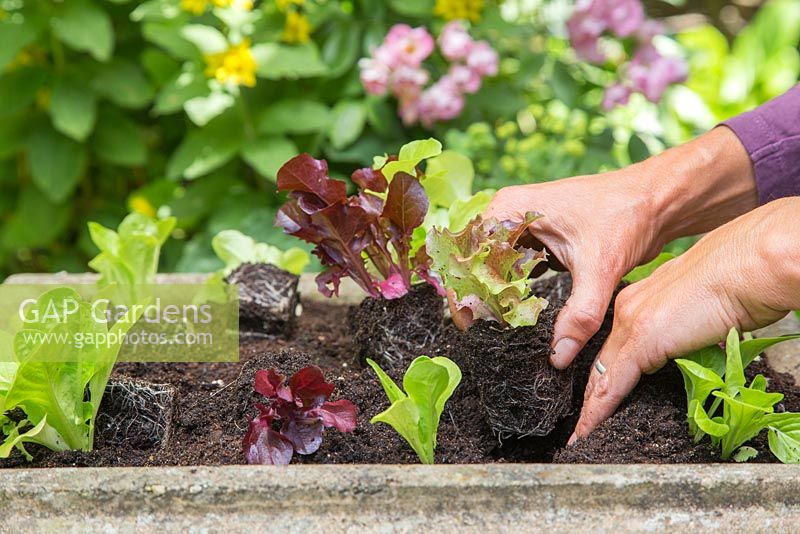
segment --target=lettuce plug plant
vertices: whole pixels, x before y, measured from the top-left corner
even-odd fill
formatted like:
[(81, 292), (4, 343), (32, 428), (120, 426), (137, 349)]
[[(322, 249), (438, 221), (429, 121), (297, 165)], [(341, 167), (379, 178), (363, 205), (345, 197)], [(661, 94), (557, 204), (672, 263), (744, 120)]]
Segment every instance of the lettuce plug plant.
[(545, 252), (518, 246), (518, 241), (531, 223), (541, 216), (530, 211), (521, 222), (500, 222), (493, 218), (484, 220), (479, 216), (469, 222), (463, 230), (454, 233), (445, 229), (435, 229), (427, 236), (426, 250), (432, 261), (432, 268), (440, 274), (446, 287), (455, 291), (457, 300), (456, 305), (459, 309), (469, 308), (473, 320), (483, 319), (496, 321), (502, 325), (511, 327), (530, 326), (537, 324), (539, 313), (548, 306), (547, 300), (533, 295), (529, 278), (534, 268), (546, 259)]
[(403, 378), (403, 392), (374, 360), (366, 359), (368, 363), (376, 373), (391, 404), (389, 408), (372, 418), (371, 423), (383, 422), (391, 426), (405, 439), (417, 454), (423, 464), (433, 464), (438, 427), (445, 404), (461, 381), (462, 374), (458, 366), (450, 359), (443, 357), (418, 356), (410, 365)]
[(252, 238), (236, 230), (223, 230), (212, 239), (212, 247), (218, 258), (226, 264), (221, 272), (222, 276), (226, 276), (245, 263), (264, 263), (271, 264), (279, 268), (296, 275), (301, 274), (309, 262), (309, 257), (307, 252), (297, 247), (292, 247), (284, 251), (275, 246), (265, 243), (257, 242)]
[[(14, 358), (0, 365), (0, 428), (5, 437), (0, 447), (0, 458), (8, 457), (15, 448), (32, 460), (24, 446), (28, 443), (36, 443), (55, 451), (72, 450), (91, 450), (93, 446), (96, 419), (103, 395), (125, 334), (138, 318), (133, 310), (109, 328), (106, 323), (95, 320), (96, 316), (106, 311), (103, 302), (92, 303), (83, 299), (72, 288), (55, 288), (41, 295), (33, 306), (26, 310), (27, 316), (25, 327), (16, 333), (12, 340), (8, 335), (0, 339), (0, 349), (6, 354), (14, 354)], [(79, 345), (72, 343), (48, 342), (44, 336), (77, 340), (79, 334), (88, 341)], [(74, 313), (49, 314), (48, 310), (57, 309), (66, 302), (72, 303), (75, 309)], [(24, 413), (24, 419), (12, 417), (11, 412), (18, 409)], [(88, 339), (107, 339), (108, 343), (92, 344)]]
[(713, 446), (720, 449), (723, 460), (733, 457), (736, 461), (745, 461), (755, 456), (756, 451), (745, 444), (767, 429), (770, 450), (782, 463), (800, 463), (800, 413), (775, 413), (773, 407), (783, 399), (783, 394), (767, 392), (767, 379), (762, 375), (756, 375), (748, 386), (743, 371), (763, 350), (777, 343), (800, 338), (800, 334), (770, 338), (759, 338), (740, 341), (738, 332), (733, 327), (729, 333), (724, 350), (718, 346), (708, 347), (676, 362), (683, 375), (687, 397), (687, 419), (690, 433), (698, 443), (707, 434)]
[[(328, 401), (335, 385), (325, 381), (322, 371), (317, 366), (307, 366), (295, 373), (287, 382), (286, 377), (274, 369), (260, 370), (256, 372), (254, 390), (268, 399), (268, 404), (256, 403), (259, 415), (251, 421), (243, 441), (243, 452), (249, 464), (288, 465), (294, 453), (309, 455), (317, 451), (321, 445), (324, 428), (333, 427), (342, 432), (352, 432), (356, 426), (357, 408), (348, 400)], [(272, 428), (280, 423), (279, 429)]]
[(345, 182), (329, 178), (327, 162), (302, 154), (290, 160), (278, 172), (278, 190), (289, 192), (290, 200), (280, 208), (275, 221), (285, 232), (315, 245), (313, 253), (319, 257), (324, 270), (317, 278), (318, 289), (326, 296), (338, 295), (338, 286), (342, 277), (351, 277), (370, 297), (393, 299), (402, 297), (410, 290), (414, 275), (438, 286), (429, 273), (427, 255), (413, 252), (411, 243), (414, 230), (423, 224), (430, 202), (420, 181), (425, 177), (418, 167), (422, 161), (441, 154), (441, 144), (433, 139), (411, 142), (402, 147), (397, 157), (376, 157), (374, 165), (354, 172), (351, 180), (359, 187), (356, 194), (347, 196)]

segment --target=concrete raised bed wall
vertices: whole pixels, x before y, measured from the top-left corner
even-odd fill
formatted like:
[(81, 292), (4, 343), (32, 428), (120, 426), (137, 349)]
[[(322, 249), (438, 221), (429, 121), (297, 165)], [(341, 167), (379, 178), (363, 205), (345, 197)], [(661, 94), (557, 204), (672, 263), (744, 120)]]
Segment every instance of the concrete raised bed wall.
[[(800, 467), (773, 464), (645, 466), (641, 465), (604, 466), (518, 464), (463, 466), (391, 466), (353, 465), (266, 467), (234, 466), (155, 468), (81, 468), (0, 470), (0, 532), (61, 531), (155, 532), (171, 531), (355, 532), (484, 531), (584, 531), (603, 532), (648, 531), (796, 531), (800, 523)], [(800, 342), (782, 344), (768, 351), (768, 359), (775, 368), (800, 376)], [(94, 275), (13, 275), (5, 283), (94, 283)], [(800, 331), (800, 322), (793, 316), (759, 334), (763, 336)], [(165, 275), (161, 281), (192, 283), (202, 278), (195, 275)], [(312, 277), (304, 276), (300, 287), (307, 299), (315, 294)], [(351, 288), (342, 300), (356, 303), (361, 297)]]

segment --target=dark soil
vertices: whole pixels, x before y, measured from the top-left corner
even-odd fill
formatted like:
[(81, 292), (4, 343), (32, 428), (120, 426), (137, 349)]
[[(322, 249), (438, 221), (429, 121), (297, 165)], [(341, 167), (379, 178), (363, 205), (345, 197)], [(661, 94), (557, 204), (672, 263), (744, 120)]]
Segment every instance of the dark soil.
[(444, 309), (444, 301), (437, 294), (433, 287), (427, 284), (421, 284), (413, 287), (409, 293), (403, 297), (392, 300), (367, 298), (358, 306), (351, 309), (347, 317), (357, 357), (363, 366), (367, 358), (374, 360), (385, 368), (404, 368), (426, 348), (434, 344), (441, 333)]
[(466, 332), (458, 336), (454, 356), (457, 363), (469, 372), (480, 395), (489, 426), (502, 437), (544, 436), (552, 432), (557, 422), (570, 413), (572, 406), (574, 366), (564, 370), (557, 370), (549, 364), (554, 323), (564, 301), (553, 302), (541, 313), (536, 326), (511, 329), (502, 329), (495, 322), (479, 321)]
[[(249, 420), (257, 414), (252, 404), (257, 398), (252, 389), (253, 374), (260, 368), (276, 367), (287, 375), (312, 362), (322, 368), (335, 387), (332, 399), (346, 398), (355, 403), (359, 410), (357, 430), (347, 435), (328, 428), (320, 450), (311, 456), (294, 455), (293, 463), (418, 463), (417, 458), (408, 445), (387, 424), (370, 425), (369, 419), (387, 407), (387, 399), (371, 369), (361, 367), (345, 319), (349, 307), (334, 304), (305, 302), (292, 337), (243, 341), (239, 363), (127, 363), (116, 366), (115, 375), (175, 386), (176, 397), (169, 438), (161, 447), (132, 436), (121, 442), (98, 437), (95, 451), (56, 453), (30, 445), (35, 467), (80, 466), (139, 466), (243, 464), (241, 443)], [(532, 462), (645, 463), (704, 462), (719, 461), (705, 443), (692, 444), (685, 423), (685, 395), (681, 378), (673, 363), (655, 375), (646, 377), (618, 412), (588, 438), (571, 447), (564, 448), (578, 415), (589, 369), (611, 325), (612, 315), (610, 311), (602, 330), (581, 353), (575, 365), (570, 414), (560, 420), (548, 436), (500, 440), (486, 422), (474, 376), (466, 369), (460, 386), (446, 406), (439, 429), (436, 461), (442, 463)], [(763, 362), (756, 362), (747, 370), (750, 375), (760, 372), (768, 377), (771, 389), (787, 394), (779, 409), (800, 410), (800, 391), (790, 376), (775, 372)], [(439, 334), (417, 353), (460, 358), (453, 349), (458, 333), (447, 321)], [(538, 292), (553, 299), (565, 299), (571, 290), (568, 276), (544, 282)], [(773, 461), (763, 437), (752, 443), (761, 453), (755, 461)], [(5, 468), (30, 466), (17, 454), (0, 462)], [(386, 372), (401, 384), (402, 370), (388, 368)], [(528, 370), (517, 365), (516, 374), (522, 377)]]
[(246, 263), (241, 265), (225, 279), (229, 284), (239, 284), (239, 316), (240, 330), (244, 332), (286, 337), (291, 335), (295, 324), (296, 310), (300, 301), (298, 290), (299, 277), (269, 264), (254, 264)]

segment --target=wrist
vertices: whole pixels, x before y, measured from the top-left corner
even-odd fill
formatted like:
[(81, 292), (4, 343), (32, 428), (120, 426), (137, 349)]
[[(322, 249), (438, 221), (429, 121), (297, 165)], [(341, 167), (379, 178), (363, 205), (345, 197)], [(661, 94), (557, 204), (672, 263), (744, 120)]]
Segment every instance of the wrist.
[(718, 127), (690, 142), (666, 151), (642, 163), (639, 174), (646, 177), (652, 199), (652, 214), (656, 222), (658, 234), (664, 244), (679, 237), (707, 232), (732, 220), (758, 206), (758, 197), (752, 163), (744, 147), (733, 132), (726, 127)]
[(759, 209), (757, 214), (761, 219), (766, 231), (759, 232), (758, 255), (763, 261), (773, 285), (776, 289), (775, 296), (775, 305), (785, 311), (800, 309), (800, 227), (796, 224), (800, 213), (800, 197), (790, 197), (771, 202)]

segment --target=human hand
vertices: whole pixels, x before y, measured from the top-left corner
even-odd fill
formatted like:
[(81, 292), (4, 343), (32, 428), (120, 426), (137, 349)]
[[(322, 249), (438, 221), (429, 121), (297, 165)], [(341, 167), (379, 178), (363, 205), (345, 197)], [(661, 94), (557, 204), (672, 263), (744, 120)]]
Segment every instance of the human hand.
[(800, 228), (796, 225), (800, 214), (800, 198), (795, 197), (769, 203), (708, 234), (687, 252), (663, 265), (649, 277), (622, 290), (616, 300), (612, 331), (597, 359), (603, 372), (596, 365), (592, 368), (579, 421), (570, 442), (587, 436), (603, 421), (611, 415), (637, 383), (642, 374), (657, 371), (671, 358), (679, 357), (722, 340), (731, 327), (749, 331), (775, 322), (791, 310), (800, 307)]
[[(598, 331), (613, 293), (621, 278), (634, 267), (655, 257), (667, 241), (679, 236), (709, 230), (756, 206), (757, 196), (749, 157), (733, 133), (726, 128), (717, 128), (694, 141), (643, 162), (618, 171), (540, 184), (507, 187), (498, 192), (483, 216), (519, 221), (527, 211), (536, 211), (545, 216), (531, 225), (530, 231), (573, 276), (573, 291), (555, 324), (551, 362), (557, 368), (566, 368), (589, 339)], [(451, 294), (450, 305), (454, 322), (463, 329), (469, 325), (468, 310), (456, 311)]]

